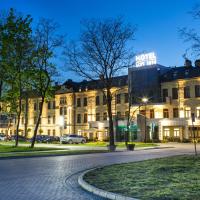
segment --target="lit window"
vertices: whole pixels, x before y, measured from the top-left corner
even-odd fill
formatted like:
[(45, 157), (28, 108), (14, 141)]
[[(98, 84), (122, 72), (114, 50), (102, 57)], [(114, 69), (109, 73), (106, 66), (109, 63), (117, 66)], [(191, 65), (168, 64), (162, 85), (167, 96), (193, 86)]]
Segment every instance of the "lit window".
[(189, 107), (185, 108), (185, 116), (186, 118), (190, 118), (191, 116), (191, 109), (192, 108)]
[(96, 121), (100, 121), (100, 113), (96, 113)]
[(180, 129), (178, 128), (174, 128), (174, 137), (179, 137), (180, 133)]
[(169, 137), (170, 135), (170, 129), (169, 128), (165, 128), (164, 131), (164, 135), (165, 137)]
[(200, 118), (200, 107), (197, 107), (196, 110), (196, 114), (197, 118)]
[(169, 113), (168, 109), (163, 109), (163, 118), (169, 118)]

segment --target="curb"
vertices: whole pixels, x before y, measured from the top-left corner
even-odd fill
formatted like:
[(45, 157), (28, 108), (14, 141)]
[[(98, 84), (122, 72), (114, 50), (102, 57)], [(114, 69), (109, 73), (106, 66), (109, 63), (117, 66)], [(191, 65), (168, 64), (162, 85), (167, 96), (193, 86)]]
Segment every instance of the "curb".
[(89, 184), (85, 181), (84, 180), (83, 178), (85, 174), (93, 170), (97, 169), (98, 168), (93, 168), (95, 169), (92, 169), (85, 171), (79, 176), (78, 181), (79, 185), (84, 189), (87, 191), (92, 193), (98, 196), (109, 199), (114, 200), (139, 200), (139, 199), (128, 197), (118, 194), (106, 191), (95, 187)]

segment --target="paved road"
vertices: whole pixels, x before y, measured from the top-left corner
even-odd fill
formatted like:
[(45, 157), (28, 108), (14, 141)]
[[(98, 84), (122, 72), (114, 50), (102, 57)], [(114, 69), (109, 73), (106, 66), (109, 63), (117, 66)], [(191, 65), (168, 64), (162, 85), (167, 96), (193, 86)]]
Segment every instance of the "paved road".
[(180, 154), (193, 153), (193, 146), (188, 144), (183, 145), (177, 144), (175, 148), (169, 148), (145, 150), (139, 150), (132, 152), (121, 152), (102, 154), (95, 154), (75, 156), (62, 156), (54, 157), (32, 158), (18, 159), (0, 160), (0, 200), (98, 200), (102, 199), (86, 192), (79, 187), (77, 183), (77, 178), (81, 171), (90, 168), (98, 166), (124, 162), (137, 161), (151, 158), (155, 158)]

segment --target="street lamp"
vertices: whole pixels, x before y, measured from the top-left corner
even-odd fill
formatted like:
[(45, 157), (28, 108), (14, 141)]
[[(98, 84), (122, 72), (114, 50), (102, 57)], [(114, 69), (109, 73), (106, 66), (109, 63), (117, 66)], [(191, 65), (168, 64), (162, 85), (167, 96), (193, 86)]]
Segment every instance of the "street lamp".
[(142, 101), (145, 105), (145, 135), (144, 133), (145, 137), (144, 140), (145, 144), (147, 140), (147, 135), (146, 131), (147, 133), (146, 126), (146, 106), (148, 102), (148, 98), (147, 97), (143, 97), (142, 100)]

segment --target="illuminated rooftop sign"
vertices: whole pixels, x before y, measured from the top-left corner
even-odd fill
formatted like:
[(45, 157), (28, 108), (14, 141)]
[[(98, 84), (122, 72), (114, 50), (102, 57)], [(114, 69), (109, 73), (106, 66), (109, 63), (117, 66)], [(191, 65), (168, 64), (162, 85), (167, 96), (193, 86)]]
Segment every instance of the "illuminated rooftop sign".
[(156, 64), (157, 62), (156, 56), (154, 52), (149, 52), (151, 53), (142, 54), (138, 55), (135, 57), (136, 61), (136, 67), (138, 67), (152, 65)]

